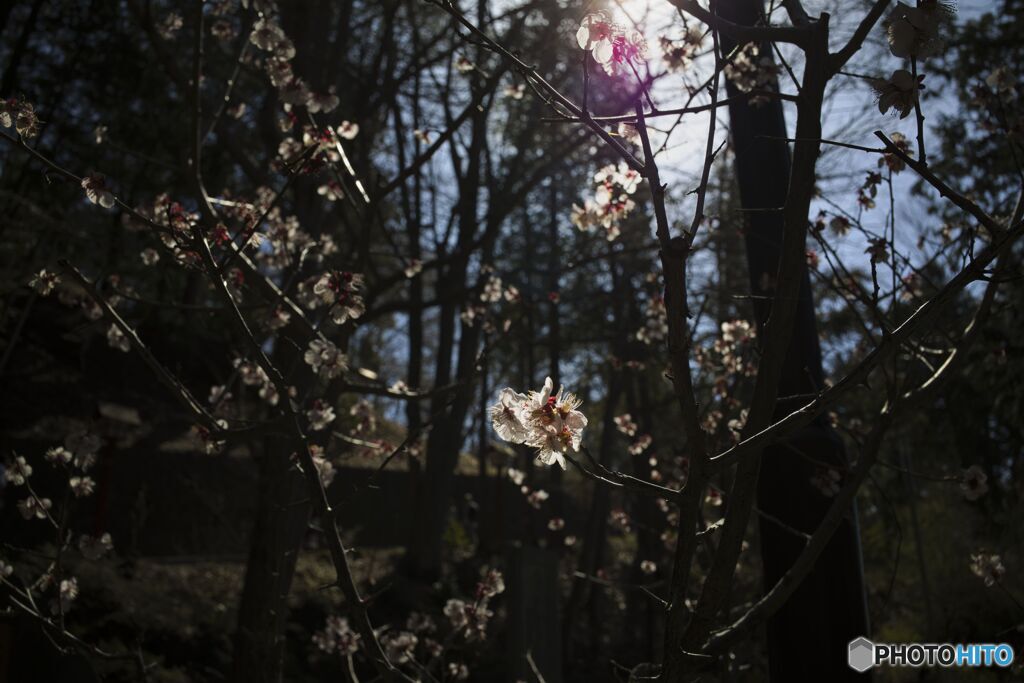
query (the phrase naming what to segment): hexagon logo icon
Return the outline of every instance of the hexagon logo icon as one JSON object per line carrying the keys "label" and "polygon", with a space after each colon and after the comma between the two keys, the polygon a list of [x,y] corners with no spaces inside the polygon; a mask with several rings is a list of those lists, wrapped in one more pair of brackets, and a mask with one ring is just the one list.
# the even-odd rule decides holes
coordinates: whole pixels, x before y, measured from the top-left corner
{"label": "hexagon logo icon", "polygon": [[848,650],[848,663],[851,668],[861,674],[871,668],[874,664],[874,645],[871,641],[864,637],[859,637],[849,643]]}

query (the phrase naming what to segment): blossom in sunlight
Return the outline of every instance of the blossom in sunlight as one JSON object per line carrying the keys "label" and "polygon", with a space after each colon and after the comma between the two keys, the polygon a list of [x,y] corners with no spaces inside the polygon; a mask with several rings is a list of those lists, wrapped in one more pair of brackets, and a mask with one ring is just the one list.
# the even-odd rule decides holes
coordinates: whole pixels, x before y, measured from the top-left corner
{"label": "blossom in sunlight", "polygon": [[610,15],[602,10],[597,12],[586,15],[582,21],[576,35],[577,42],[580,48],[590,51],[596,62],[600,64],[605,64],[613,57],[613,39],[622,29],[613,22]]}
{"label": "blossom in sunlight", "polygon": [[460,73],[465,74],[471,72],[475,69],[475,66],[471,60],[464,56],[459,56],[455,61],[455,69]]}
{"label": "blossom in sunlight", "polygon": [[507,389],[502,391],[498,403],[491,407],[492,426],[501,439],[515,443],[523,443],[538,450],[537,461],[549,465],[556,463],[564,469],[566,467],[564,453],[579,451],[583,429],[587,424],[587,419],[578,409],[582,401],[560,387],[557,393],[553,393],[553,382],[548,376],[542,389],[526,395]]}
{"label": "blossom in sunlight", "polygon": [[[530,434],[523,420],[523,408],[529,400],[524,394],[515,392],[510,388],[504,388],[500,394],[498,402],[489,408],[492,421],[492,426],[496,434],[503,440],[515,443],[525,443]],[[515,472],[521,475],[520,471],[510,468],[509,473]],[[517,485],[522,483],[521,477],[517,482],[514,476],[513,480]]]}
{"label": "blossom in sunlight", "polygon": [[612,40],[612,53],[610,58],[601,64],[607,74],[614,77],[621,68],[630,65],[637,65],[646,60],[648,53],[647,41],[641,33],[633,28],[614,36]]}
{"label": "blossom in sunlight", "polygon": [[942,48],[940,33],[943,26],[949,23],[955,13],[955,7],[951,4],[938,0],[924,0],[915,6],[910,6],[901,2],[897,4],[883,24],[892,55],[902,58],[935,56]]}
{"label": "blossom in sunlight", "polygon": [[294,55],[294,47],[281,28],[274,22],[265,18],[261,18],[255,24],[249,39],[252,44],[261,49],[272,53],[284,59],[291,59]]}
{"label": "blossom in sunlight", "polygon": [[972,501],[976,500],[982,496],[988,491],[987,476],[981,468],[977,465],[973,465],[963,471],[960,480],[960,487],[964,496],[968,501]]}
{"label": "blossom in sunlight", "polygon": [[337,126],[336,131],[337,135],[342,138],[348,140],[354,139],[359,134],[359,128],[358,124],[346,120]]}
{"label": "blossom in sunlight", "polygon": [[103,175],[94,173],[83,178],[81,184],[90,202],[97,204],[104,208],[112,208],[116,202],[113,193],[107,188],[105,179]]}
{"label": "blossom in sunlight", "polygon": [[885,113],[892,109],[899,113],[900,118],[906,118],[914,109],[915,105],[918,101],[919,91],[924,87],[922,83],[924,76],[920,75],[915,79],[909,70],[900,69],[893,72],[889,79],[872,79],[870,83],[878,96],[878,106],[880,113]]}
{"label": "blossom in sunlight", "polygon": [[1005,573],[1005,568],[999,555],[983,553],[971,554],[970,570],[977,576],[982,579],[986,587],[991,587],[997,583],[1000,582]]}
{"label": "blossom in sunlight", "polygon": [[347,357],[332,342],[318,339],[314,339],[309,342],[308,348],[304,354],[304,360],[321,379],[328,380],[338,377],[347,369]]}
{"label": "blossom in sunlight", "polygon": [[357,292],[362,287],[363,279],[361,275],[345,271],[328,271],[319,277],[313,286],[312,291],[319,302],[330,306],[329,312],[332,320],[339,326],[349,320],[359,318],[366,311],[362,298]]}
{"label": "blossom in sunlight", "polygon": [[641,179],[639,174],[622,161],[617,165],[612,164],[601,168],[594,174],[594,181],[597,185],[593,200],[585,200],[582,206],[573,204],[570,220],[575,227],[583,232],[589,232],[599,228],[604,228],[607,241],[614,241],[620,234],[619,223],[626,218],[635,207],[635,202],[628,196],[635,192]]}

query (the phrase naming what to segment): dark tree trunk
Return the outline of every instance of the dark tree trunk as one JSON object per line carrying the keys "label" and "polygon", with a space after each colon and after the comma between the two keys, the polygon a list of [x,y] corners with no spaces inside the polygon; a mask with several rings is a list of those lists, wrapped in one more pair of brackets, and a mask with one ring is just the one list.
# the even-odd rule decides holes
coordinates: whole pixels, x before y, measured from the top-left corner
{"label": "dark tree trunk", "polygon": [[310,511],[308,491],[302,476],[290,466],[287,442],[267,440],[260,471],[258,504],[238,616],[231,679],[234,683],[275,683],[282,680],[284,645],[284,630],[287,618],[287,600],[305,530],[308,526]]}
{"label": "dark tree trunk", "polygon": [[[855,508],[851,509],[812,571],[782,609],[768,622],[767,633],[772,681],[819,680],[847,680],[856,675],[846,664],[847,642],[867,632],[868,627]],[[786,203],[791,161],[781,100],[775,99],[758,106],[734,99],[729,108],[737,177],[741,203],[746,212],[745,240],[755,317],[760,330],[770,313],[771,299],[773,292],[781,254],[784,218],[778,209]],[[758,488],[759,509],[808,534],[817,528],[831,501],[810,484],[819,462],[845,470],[847,462],[841,440],[823,419],[786,441],[765,450]],[[777,419],[807,400],[794,397],[819,391],[823,386],[823,371],[809,276],[804,266],[794,330],[780,382]],[[762,516],[761,543],[765,588],[773,586],[804,549],[804,541],[790,532]],[[751,25],[763,22],[762,0],[730,0],[719,3],[719,15],[738,24]],[[737,45],[723,35],[723,51],[727,56]],[[726,82],[730,99],[742,95],[731,82]],[[772,57],[771,45],[761,45],[761,57]]]}

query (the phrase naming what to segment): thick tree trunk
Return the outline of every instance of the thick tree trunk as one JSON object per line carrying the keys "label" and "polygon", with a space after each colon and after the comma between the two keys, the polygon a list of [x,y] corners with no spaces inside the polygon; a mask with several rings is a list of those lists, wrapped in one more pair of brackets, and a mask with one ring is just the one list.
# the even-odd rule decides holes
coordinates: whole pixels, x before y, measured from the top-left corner
{"label": "thick tree trunk", "polygon": [[[868,630],[855,509],[851,510],[813,570],[782,609],[770,621],[767,628],[771,681],[848,680],[855,675],[846,663],[847,642]],[[746,250],[757,325],[762,328],[771,306],[771,297],[781,254],[784,218],[778,209],[786,203],[791,161],[781,100],[774,99],[757,106],[736,99],[741,93],[727,81],[732,137],[741,203],[746,212]],[[810,483],[820,462],[845,470],[847,463],[842,443],[824,419],[800,433],[765,451],[758,488],[759,509],[792,527],[812,534],[831,502]],[[795,326],[784,364],[776,417],[781,417],[801,403],[797,397],[823,389],[823,370],[808,272],[803,268]],[[761,543],[765,588],[770,588],[791,565],[804,546],[803,540],[762,516]],[[719,14],[731,21],[747,26],[762,22],[762,0],[730,0],[719,3]],[[723,35],[723,49],[726,56],[737,46]],[[772,58],[771,45],[761,45],[761,58]]]}

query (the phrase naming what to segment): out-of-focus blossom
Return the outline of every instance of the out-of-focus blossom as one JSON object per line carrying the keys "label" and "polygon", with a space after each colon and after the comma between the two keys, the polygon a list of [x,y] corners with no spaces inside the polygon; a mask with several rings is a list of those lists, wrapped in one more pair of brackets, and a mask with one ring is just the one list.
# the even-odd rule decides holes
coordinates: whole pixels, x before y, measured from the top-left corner
{"label": "out-of-focus blossom", "polygon": [[960,478],[960,487],[965,498],[969,501],[974,501],[981,497],[988,491],[987,476],[983,470],[977,465],[972,465],[964,470]]}
{"label": "out-of-focus blossom", "polygon": [[113,546],[110,533],[104,533],[98,537],[83,535],[79,538],[78,544],[78,548],[81,553],[86,559],[93,560],[99,559],[112,550]]}
{"label": "out-of-focus blossom", "polygon": [[332,407],[318,399],[313,401],[312,406],[306,411],[306,415],[311,431],[319,431],[324,429],[335,420],[336,416]]}
{"label": "out-of-focus blossom", "polygon": [[351,628],[347,619],[343,617],[328,616],[324,628],[314,634],[312,638],[314,645],[323,652],[330,654],[337,653],[343,657],[354,654],[359,650],[360,635]]}
{"label": "out-of-focus blossom", "polygon": [[635,436],[637,429],[637,425],[629,413],[624,413],[624,414],[614,417],[614,423],[619,431],[628,436]]}
{"label": "out-of-focus blossom", "polygon": [[970,569],[975,575],[982,579],[986,587],[991,587],[997,583],[1000,582],[1005,573],[1005,568],[999,555],[985,553],[971,554]]}

